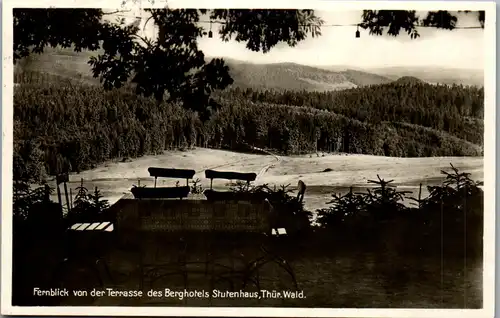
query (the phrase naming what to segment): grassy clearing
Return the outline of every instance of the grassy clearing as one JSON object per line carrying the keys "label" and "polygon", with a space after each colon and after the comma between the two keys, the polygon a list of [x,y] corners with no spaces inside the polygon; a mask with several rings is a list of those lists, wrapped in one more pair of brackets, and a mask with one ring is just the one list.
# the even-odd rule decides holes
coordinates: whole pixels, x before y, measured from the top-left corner
{"label": "grassy clearing", "polygon": [[[210,181],[204,178],[204,169],[213,169],[227,171],[252,172],[258,173],[263,167],[271,166],[257,179],[256,184],[282,185],[290,184],[293,190],[299,180],[303,180],[308,187],[305,196],[306,209],[313,211],[325,207],[332,193],[346,193],[351,185],[363,191],[370,186],[366,180],[378,174],[387,179],[394,179],[394,185],[404,190],[413,191],[417,196],[419,184],[430,185],[439,184],[445,179],[439,171],[449,169],[450,162],[460,170],[470,172],[473,179],[483,179],[483,157],[441,157],[419,158],[401,158],[365,155],[343,155],[335,154],[295,156],[281,156],[278,163],[272,156],[251,154],[202,148],[187,151],[169,151],[157,156],[145,156],[129,162],[111,161],[103,164],[94,169],[72,174],[68,186],[74,190],[78,187],[82,178],[89,189],[97,186],[108,201],[112,204],[130,191],[131,186],[141,180],[141,185],[153,186],[155,180],[149,176],[148,167],[164,167],[194,169],[197,173],[194,178],[200,178],[202,187],[207,188]],[[175,186],[175,180],[159,179],[158,186]],[[215,188],[228,188],[227,181],[214,180]],[[329,168],[333,170],[329,172],[322,172]],[[424,195],[428,194],[424,186]]]}

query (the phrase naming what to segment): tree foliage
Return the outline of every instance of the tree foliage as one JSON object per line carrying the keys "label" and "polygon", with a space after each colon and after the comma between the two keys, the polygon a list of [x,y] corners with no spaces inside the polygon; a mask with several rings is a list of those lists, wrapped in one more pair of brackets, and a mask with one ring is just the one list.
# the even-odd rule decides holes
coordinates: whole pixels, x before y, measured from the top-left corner
{"label": "tree foliage", "polygon": [[[416,11],[390,10],[363,10],[361,27],[369,30],[369,34],[374,35],[383,35],[385,30],[388,35],[397,36],[403,31],[409,35],[412,40],[420,37],[417,27],[421,26],[449,30],[454,30],[457,26],[458,19],[455,13],[443,10],[437,11],[429,11],[424,18],[418,16]],[[476,11],[476,15],[481,28],[484,28],[485,18],[485,11]],[[465,13],[471,13],[471,11],[465,11]]]}
{"label": "tree foliage", "polygon": [[78,52],[84,49],[93,51],[99,48],[103,33],[99,32],[103,27],[102,19],[103,13],[101,9],[29,9],[25,8],[21,9],[17,8],[13,10],[13,19],[14,45],[13,50],[15,62],[24,57],[26,57],[33,53],[43,53],[45,47],[48,46],[54,47],[59,46],[67,48],[73,47]]}
{"label": "tree foliage", "polygon": [[198,111],[206,119],[207,106],[214,108],[218,105],[210,98],[213,91],[225,88],[233,82],[229,74],[229,70],[222,59],[216,58],[207,62],[197,43],[199,38],[205,36],[204,29],[198,23],[202,14],[210,14],[210,19],[224,21],[224,25],[219,32],[221,39],[227,41],[234,37],[239,42],[246,42],[249,50],[266,52],[283,41],[292,47],[310,35],[316,36],[320,35],[319,27],[323,22],[310,10],[214,10],[180,9],[175,10],[163,9],[146,9],[158,30],[157,38],[146,38],[139,35],[139,29],[136,24],[126,25],[123,21],[112,23],[103,20],[104,11],[100,10],[74,9],[14,9],[14,62],[33,53],[42,53],[45,45],[69,47],[73,45],[76,51],[84,49],[102,52],[89,61],[94,77],[99,77],[106,90],[121,87],[130,82],[134,84],[136,93],[147,97],[154,96],[156,100],[163,101],[166,92],[168,101],[174,102],[181,101],[186,108]]}
{"label": "tree foliage", "polygon": [[[211,97],[214,92],[225,88],[233,83],[223,59],[217,58],[207,61],[196,41],[208,33],[199,25],[200,17],[208,14],[209,20],[222,24],[218,32],[222,41],[233,40],[244,43],[249,50],[266,53],[281,42],[293,47],[309,36],[316,37],[321,35],[321,27],[324,22],[311,10],[218,9],[214,10],[198,9],[147,9],[151,21],[157,28],[156,38],[146,38],[140,35],[137,23],[126,25],[123,20],[113,23],[104,19],[106,14],[100,9],[24,9],[14,9],[14,62],[35,53],[42,53],[45,46],[72,48],[77,52],[83,50],[99,51],[98,55],[89,61],[94,77],[99,78],[106,90],[122,87],[132,82],[135,87],[136,93],[147,97],[152,96],[159,102],[165,99],[170,102],[181,102],[185,108],[198,111],[202,119],[206,119],[220,105]],[[422,25],[452,30],[458,18],[448,11],[430,12],[425,19],[420,19],[414,11],[382,11],[364,10],[360,26],[370,30],[370,34],[381,35],[386,28],[388,34],[396,36],[403,30],[413,38],[418,37],[417,26]],[[477,17],[484,27],[484,12],[480,12]]]}

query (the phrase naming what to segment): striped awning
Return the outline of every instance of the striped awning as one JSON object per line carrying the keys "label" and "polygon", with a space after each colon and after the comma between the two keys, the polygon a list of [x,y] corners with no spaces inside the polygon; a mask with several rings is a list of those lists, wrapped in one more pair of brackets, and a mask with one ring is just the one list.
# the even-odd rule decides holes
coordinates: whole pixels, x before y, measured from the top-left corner
{"label": "striped awning", "polygon": [[91,223],[77,223],[72,225],[69,229],[69,230],[76,231],[98,231],[111,232],[115,229],[114,228],[113,224],[110,222],[95,222]]}

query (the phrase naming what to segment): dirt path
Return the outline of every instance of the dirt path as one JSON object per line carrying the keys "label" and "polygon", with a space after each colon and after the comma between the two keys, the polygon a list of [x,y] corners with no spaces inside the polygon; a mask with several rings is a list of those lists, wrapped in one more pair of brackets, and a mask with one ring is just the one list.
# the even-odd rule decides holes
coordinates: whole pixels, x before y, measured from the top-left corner
{"label": "dirt path", "polygon": [[[270,163],[265,165],[257,174],[257,176],[256,180],[257,180],[261,177],[270,169],[275,167],[277,163],[281,162],[281,158],[273,153],[263,149],[249,145],[246,145],[252,149],[252,150],[256,150],[262,152],[263,152],[273,157],[273,159]],[[238,160],[231,162],[210,167],[205,168],[200,170],[197,170],[196,173],[202,173],[207,170],[212,170],[219,169],[221,168],[230,166],[244,162],[247,162],[256,160],[260,160],[260,158],[256,158],[252,159],[246,159]]]}
{"label": "dirt path", "polygon": [[223,164],[218,165],[205,168],[196,171],[196,174],[201,173],[202,173],[207,170],[213,170],[228,166],[229,166],[240,163],[245,161],[249,161],[246,159],[242,159],[240,160],[239,160]]}
{"label": "dirt path", "polygon": [[282,159],[278,156],[266,150],[259,148],[251,146],[250,146],[252,149],[264,152],[273,157],[274,159],[271,163],[265,166],[261,169],[257,175],[257,176],[256,180],[263,176],[268,170],[275,167],[277,163],[279,163],[281,160]]}

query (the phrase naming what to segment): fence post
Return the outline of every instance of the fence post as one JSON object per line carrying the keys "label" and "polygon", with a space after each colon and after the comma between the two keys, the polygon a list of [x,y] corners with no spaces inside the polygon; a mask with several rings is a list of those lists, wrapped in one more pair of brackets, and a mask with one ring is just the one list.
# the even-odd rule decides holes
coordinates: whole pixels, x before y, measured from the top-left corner
{"label": "fence post", "polygon": [[58,202],[62,209],[63,206],[62,201],[61,191],[59,185],[60,184],[56,182],[56,183],[57,190]]}
{"label": "fence post", "polygon": [[44,191],[44,202],[47,203],[50,201],[50,188],[48,184],[45,184]]}
{"label": "fence post", "polygon": [[68,183],[64,182],[64,187],[66,200],[67,210],[68,208],[68,213],[70,213],[71,209],[69,199],[68,193],[67,184]]}

